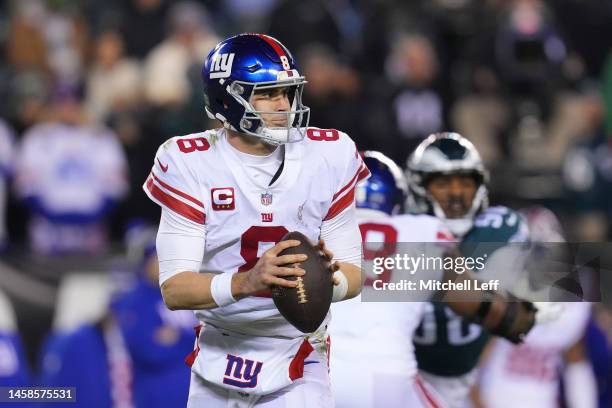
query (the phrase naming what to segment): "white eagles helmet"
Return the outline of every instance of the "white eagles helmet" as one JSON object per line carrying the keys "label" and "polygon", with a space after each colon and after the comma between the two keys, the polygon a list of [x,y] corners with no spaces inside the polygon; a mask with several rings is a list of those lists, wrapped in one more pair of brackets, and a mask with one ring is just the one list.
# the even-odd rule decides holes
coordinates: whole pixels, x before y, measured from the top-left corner
{"label": "white eagles helmet", "polygon": [[[432,134],[419,144],[407,161],[406,171],[409,187],[407,209],[413,212],[431,214],[444,221],[453,234],[458,237],[465,235],[471,228],[477,214],[488,207],[488,193],[487,186],[489,175],[478,152],[472,143],[458,133],[444,132]],[[474,177],[478,186],[471,206],[467,213],[462,218],[448,219],[440,206],[427,191],[427,183],[436,175],[468,174]]]}

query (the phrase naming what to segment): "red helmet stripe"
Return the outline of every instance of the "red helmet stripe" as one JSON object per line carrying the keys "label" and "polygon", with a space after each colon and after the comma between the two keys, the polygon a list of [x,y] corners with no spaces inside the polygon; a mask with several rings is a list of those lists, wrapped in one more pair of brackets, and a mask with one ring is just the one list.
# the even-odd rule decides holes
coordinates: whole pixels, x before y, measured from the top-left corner
{"label": "red helmet stripe", "polygon": [[261,38],[265,41],[270,45],[272,46],[275,51],[279,56],[279,57],[286,56],[286,54],[283,48],[278,41],[277,41],[273,38],[269,36],[261,34],[256,34],[257,36]]}

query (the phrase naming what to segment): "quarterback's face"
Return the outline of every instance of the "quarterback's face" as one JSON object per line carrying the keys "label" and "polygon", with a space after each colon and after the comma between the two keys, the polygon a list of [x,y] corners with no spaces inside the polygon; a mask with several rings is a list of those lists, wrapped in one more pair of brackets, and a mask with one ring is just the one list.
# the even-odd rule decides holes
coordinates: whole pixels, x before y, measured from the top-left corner
{"label": "quarterback's face", "polygon": [[445,213],[446,217],[451,219],[463,217],[470,210],[478,186],[476,180],[471,175],[440,175],[431,179],[427,185],[427,189],[429,193],[436,201]]}
{"label": "quarterback's face", "polygon": [[263,121],[267,127],[288,127],[289,115],[286,113],[290,111],[291,105],[289,99],[289,87],[283,87],[281,88],[274,88],[256,91],[251,98],[251,103],[255,109],[255,110],[268,113],[261,114]]}

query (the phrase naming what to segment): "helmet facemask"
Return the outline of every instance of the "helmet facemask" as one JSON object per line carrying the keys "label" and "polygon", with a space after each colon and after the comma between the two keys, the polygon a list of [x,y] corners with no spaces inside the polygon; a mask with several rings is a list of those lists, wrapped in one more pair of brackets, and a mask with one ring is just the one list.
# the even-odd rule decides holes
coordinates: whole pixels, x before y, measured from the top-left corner
{"label": "helmet facemask", "polygon": [[[411,175],[412,181],[410,184],[410,194],[408,202],[408,206],[420,213],[425,212],[430,213],[444,222],[444,223],[455,236],[459,238],[464,236],[472,227],[477,214],[488,207],[488,190],[486,186],[486,175],[476,171],[464,172],[466,171],[456,171],[458,172],[428,173],[413,172]],[[439,203],[427,189],[428,182],[434,177],[454,174],[469,174],[473,176],[477,184],[477,188],[472,199],[471,204],[466,213],[459,217],[449,218]]]}
{"label": "helmet facemask", "polygon": [[[301,141],[304,137],[309,123],[310,108],[303,105],[302,100],[303,89],[306,82],[304,77],[296,77],[275,81],[255,83],[236,81],[227,86],[228,93],[238,101],[244,108],[244,113],[239,123],[241,128],[235,129],[231,126],[233,130],[263,139],[267,144],[276,145]],[[288,97],[291,104],[289,111],[279,112],[256,110],[251,101],[252,96],[258,91],[281,88],[288,87],[289,91]],[[263,115],[267,117],[285,116],[285,126],[266,126]]]}
{"label": "helmet facemask", "polygon": [[475,193],[471,206],[463,216],[458,218],[447,218],[445,212],[436,200],[428,193],[428,199],[431,204],[434,216],[442,220],[452,233],[457,237],[463,237],[472,227],[477,213],[488,206],[488,198],[487,190],[484,184],[480,184]]}

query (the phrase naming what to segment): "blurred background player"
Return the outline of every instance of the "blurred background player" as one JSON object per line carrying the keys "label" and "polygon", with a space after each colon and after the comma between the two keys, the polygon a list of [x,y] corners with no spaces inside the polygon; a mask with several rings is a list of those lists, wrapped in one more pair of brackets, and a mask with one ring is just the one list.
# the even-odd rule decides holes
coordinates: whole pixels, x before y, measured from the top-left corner
{"label": "blurred background player", "polygon": [[[445,406],[440,399],[417,375],[417,366],[411,341],[412,335],[420,320],[424,302],[370,302],[364,304],[359,296],[347,301],[333,304],[331,310],[333,321],[330,327],[331,348],[330,359],[330,368],[334,398],[337,408],[386,406],[391,407],[414,407]],[[371,260],[375,257],[394,253],[397,242],[440,242],[440,246],[432,252],[444,253],[452,244],[452,237],[445,226],[433,217],[400,215],[407,192],[406,180],[401,169],[390,158],[379,152],[367,151],[362,154],[365,163],[371,173],[371,178],[357,185],[356,200],[358,221],[364,244],[364,261]],[[366,275],[365,288],[378,277]],[[379,277],[388,282],[392,271],[386,271]]]}
{"label": "blurred background player", "polygon": [[[399,281],[392,270],[387,270],[377,276],[369,276],[366,266],[366,279],[361,297],[331,306],[334,320],[331,326],[331,361],[330,366],[337,407],[374,407],[378,406],[399,407],[418,407],[445,406],[444,402],[417,374],[417,365],[411,340],[420,320],[425,303],[414,301],[392,301],[390,293],[388,302],[362,302],[364,294],[372,289],[373,279],[389,282]],[[421,256],[442,257],[451,253],[455,245],[453,237],[442,221],[429,215],[399,215],[406,195],[406,180],[400,168],[391,160],[380,152],[365,151],[362,156],[373,176],[358,185],[356,200],[358,220],[364,243],[364,261],[397,253],[401,253],[416,257]],[[455,301],[450,304],[456,312],[475,319],[475,307],[469,311],[464,308],[466,302]],[[415,273],[421,277],[425,274],[434,279],[440,279],[444,271],[424,269]],[[433,294],[422,291],[414,298],[428,298]],[[452,294],[449,300],[457,300]],[[468,302],[475,306],[480,303]]]}
{"label": "blurred background player", "polygon": [[[488,174],[477,151],[468,140],[456,133],[437,133],[430,136],[419,145],[407,162],[407,171],[409,187],[409,211],[433,215],[442,221],[460,242],[459,247],[464,256],[481,256],[472,252],[470,243],[488,242],[495,243],[491,250],[510,242],[521,242],[527,240],[527,230],[519,214],[505,207],[488,207],[488,194],[487,190]],[[488,336],[485,330],[453,312],[450,308],[441,303],[427,303],[422,321],[414,336],[415,350],[421,375],[439,391],[453,408],[467,405],[469,392],[475,381],[475,372],[480,356],[487,342]]]}
{"label": "blurred background player", "polygon": [[[558,407],[561,400],[566,408],[597,408],[597,387],[592,367],[589,360],[585,342],[587,328],[591,315],[591,304],[582,302],[565,302],[558,305],[563,309],[554,320],[538,325],[527,335],[523,344],[513,345],[501,339],[492,339],[486,349],[478,378],[479,382],[472,395],[474,406],[496,408],[517,406],[539,408]],[[557,217],[551,211],[543,207],[531,207],[521,211],[525,214],[530,232],[530,239],[536,245],[540,244],[550,248],[551,244],[565,241]]]}
{"label": "blurred background player", "polygon": [[[527,336],[523,344],[514,345],[502,339],[492,339],[487,347],[478,377],[479,383],[473,396],[475,406],[497,408],[517,406],[539,408],[558,407],[562,398],[567,408],[597,408],[597,388],[592,369],[586,353],[583,339],[590,315],[590,304],[577,302],[567,302],[557,319],[536,326]],[[565,396],[560,394],[560,383],[563,379]]]}
{"label": "blurred background player", "polygon": [[66,253],[99,254],[108,249],[108,228],[106,222],[110,213],[128,189],[125,157],[116,135],[110,129],[89,123],[85,114],[80,94],[75,90],[65,86],[56,91],[53,114],[47,122],[38,124],[30,128],[23,137],[16,164],[16,185],[19,195],[30,210],[29,236],[32,249],[37,253],[48,254]]}

